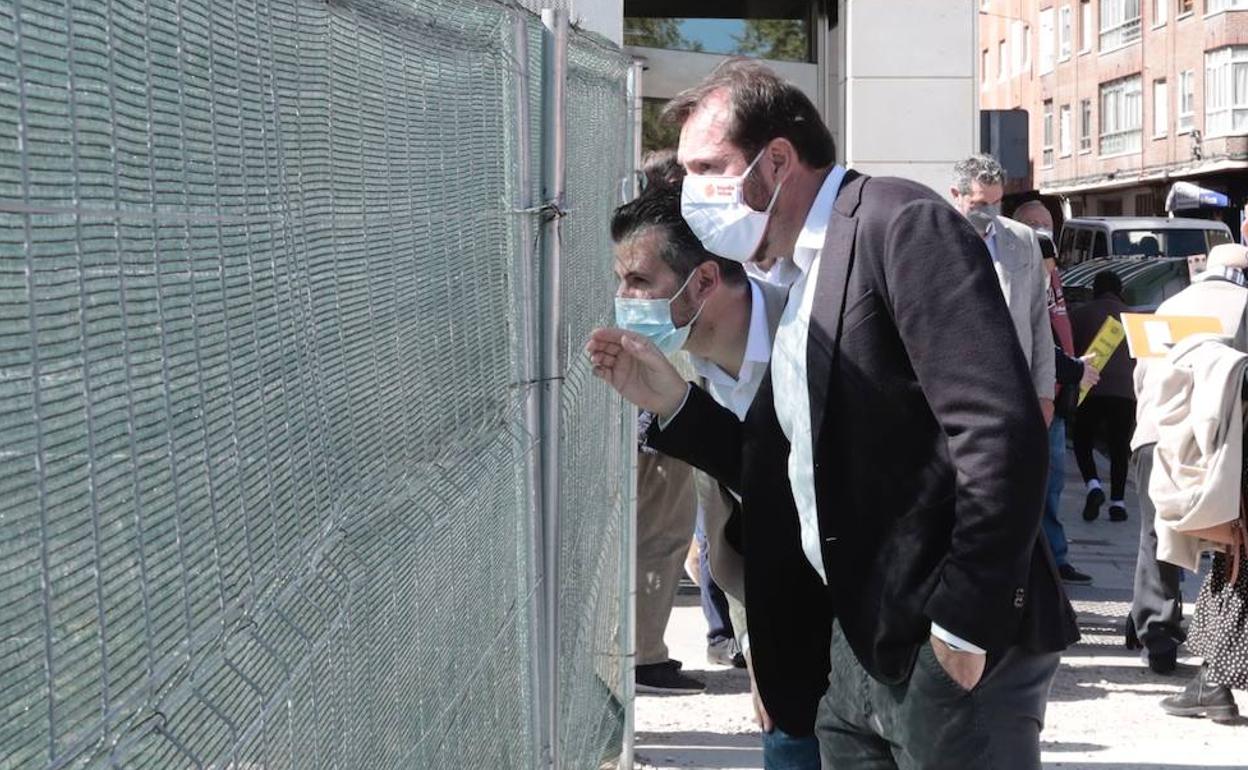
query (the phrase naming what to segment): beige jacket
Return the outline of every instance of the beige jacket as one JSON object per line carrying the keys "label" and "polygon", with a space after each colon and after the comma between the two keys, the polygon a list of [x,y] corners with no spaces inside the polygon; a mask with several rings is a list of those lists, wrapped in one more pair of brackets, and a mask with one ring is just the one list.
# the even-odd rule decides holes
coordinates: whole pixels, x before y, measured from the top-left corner
{"label": "beige jacket", "polygon": [[1028,363],[1038,397],[1052,400],[1055,393],[1055,358],[1047,295],[1049,277],[1045,268],[1035,232],[1029,227],[1000,215],[994,221],[990,247],[995,257],[994,265],[1024,355]]}
{"label": "beige jacket", "polygon": [[[1157,315],[1209,316],[1219,318],[1224,335],[1232,339],[1231,346],[1236,350],[1248,352],[1248,329],[1245,325],[1245,308],[1248,303],[1248,290],[1229,281],[1205,278],[1199,278],[1188,287],[1162,303],[1156,310]],[[1150,376],[1149,369],[1155,365],[1148,359],[1136,360],[1134,384],[1137,401],[1136,430],[1130,446],[1135,450],[1157,441],[1156,405],[1152,399],[1159,390],[1146,384]]]}
{"label": "beige jacket", "polygon": [[1242,392],[1248,364],[1248,355],[1229,346],[1229,338],[1203,333],[1178,342],[1163,361],[1156,361],[1145,386],[1154,408],[1157,432],[1153,469],[1148,481],[1148,493],[1156,509],[1157,558],[1197,572],[1201,551],[1224,550],[1222,546],[1205,542],[1184,532],[1213,527],[1238,519],[1240,508],[1243,426]]}

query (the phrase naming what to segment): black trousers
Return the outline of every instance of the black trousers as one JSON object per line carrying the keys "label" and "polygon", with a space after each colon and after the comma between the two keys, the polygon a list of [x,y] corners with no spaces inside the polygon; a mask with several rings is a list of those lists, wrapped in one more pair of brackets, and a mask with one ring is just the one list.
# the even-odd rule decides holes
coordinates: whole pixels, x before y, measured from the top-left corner
{"label": "black trousers", "polygon": [[1110,458],[1111,500],[1124,500],[1130,455],[1130,442],[1135,426],[1135,401],[1127,398],[1089,395],[1078,408],[1074,429],[1074,450],[1080,471],[1085,482],[1099,478],[1093,452],[1096,436],[1103,427]]}
{"label": "black trousers", "polygon": [[1131,462],[1139,498],[1141,527],[1135,574],[1131,618],[1139,638],[1151,654],[1165,654],[1177,648],[1187,637],[1182,627],[1183,603],[1180,587],[1181,567],[1157,560],[1157,538],[1155,530],[1155,508],[1148,495],[1148,480],[1152,470],[1154,444],[1148,444],[1134,451]]}
{"label": "black trousers", "polygon": [[999,770],[1040,770],[1039,743],[1049,692],[1061,658],[1059,653],[1033,653],[1014,646],[998,657],[991,656],[983,679],[973,691],[965,691],[941,667],[929,642],[922,646],[908,682],[893,686],[878,682],[861,667],[837,625],[833,627],[829,688],[821,701],[815,725],[823,768],[863,770]]}

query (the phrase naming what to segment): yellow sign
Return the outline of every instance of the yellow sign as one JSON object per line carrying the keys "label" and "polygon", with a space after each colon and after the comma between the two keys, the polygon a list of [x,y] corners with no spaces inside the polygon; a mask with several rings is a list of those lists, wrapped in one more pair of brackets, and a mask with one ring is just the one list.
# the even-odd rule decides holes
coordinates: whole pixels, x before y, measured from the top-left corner
{"label": "yellow sign", "polygon": [[[1098,373],[1102,371],[1114,353],[1121,344],[1126,334],[1123,324],[1111,316],[1107,318],[1094,338],[1085,354],[1093,356],[1091,363]],[[1079,397],[1080,405],[1089,393],[1090,388],[1082,388]]]}
{"label": "yellow sign", "polygon": [[1123,313],[1122,318],[1126,328],[1128,348],[1132,358],[1164,357],[1173,345],[1191,335],[1203,333],[1224,334],[1221,323],[1217,318],[1200,316],[1181,316]]}

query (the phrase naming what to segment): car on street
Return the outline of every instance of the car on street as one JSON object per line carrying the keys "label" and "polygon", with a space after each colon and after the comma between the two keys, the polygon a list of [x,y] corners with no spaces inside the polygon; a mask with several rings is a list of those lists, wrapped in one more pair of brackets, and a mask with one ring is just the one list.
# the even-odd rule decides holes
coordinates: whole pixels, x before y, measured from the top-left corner
{"label": "car on street", "polygon": [[1068,220],[1063,224],[1057,246],[1057,262],[1060,267],[1069,268],[1092,259],[1105,258],[1183,258],[1206,254],[1215,245],[1234,242],[1228,227],[1220,221],[1192,218],[1138,217],[1079,217]]}

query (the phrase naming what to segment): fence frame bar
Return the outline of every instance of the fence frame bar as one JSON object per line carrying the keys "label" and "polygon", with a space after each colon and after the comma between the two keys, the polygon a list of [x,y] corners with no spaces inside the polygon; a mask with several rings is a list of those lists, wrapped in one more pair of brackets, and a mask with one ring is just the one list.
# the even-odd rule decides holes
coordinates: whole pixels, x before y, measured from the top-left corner
{"label": "fence frame bar", "polygon": [[560,420],[564,366],[562,344],[563,306],[562,299],[562,220],[566,206],[566,137],[569,18],[567,10],[547,9],[540,14],[544,28],[542,58],[542,101],[543,150],[541,190],[544,214],[542,223],[540,336],[542,413],[541,456],[543,478],[542,495],[543,519],[545,628],[544,633],[544,688],[551,698],[544,704],[545,734],[549,735],[545,758],[547,766],[555,770],[562,767],[560,752],[559,676],[560,642],[559,581],[561,573],[560,556]]}

